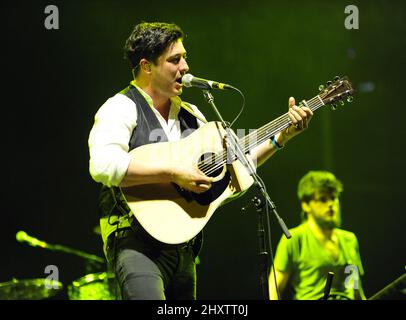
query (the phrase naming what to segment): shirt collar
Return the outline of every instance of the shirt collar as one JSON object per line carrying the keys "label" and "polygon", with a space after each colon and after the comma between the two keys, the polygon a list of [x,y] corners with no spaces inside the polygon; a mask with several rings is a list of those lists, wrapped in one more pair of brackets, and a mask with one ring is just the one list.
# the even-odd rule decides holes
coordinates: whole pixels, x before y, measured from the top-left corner
{"label": "shirt collar", "polygon": [[[175,113],[177,115],[180,110],[182,101],[179,96],[175,96],[170,98],[171,102],[170,111],[170,115]],[[132,80],[131,83],[143,96],[146,100],[150,107],[155,109],[153,105],[153,101],[151,97],[142,89],[138,86],[135,80]]]}

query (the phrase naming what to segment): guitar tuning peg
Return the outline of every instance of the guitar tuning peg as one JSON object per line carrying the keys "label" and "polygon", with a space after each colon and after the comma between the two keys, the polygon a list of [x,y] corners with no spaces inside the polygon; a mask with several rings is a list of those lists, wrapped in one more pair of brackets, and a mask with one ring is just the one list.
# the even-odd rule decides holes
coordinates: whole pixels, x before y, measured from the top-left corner
{"label": "guitar tuning peg", "polygon": [[332,103],[331,106],[331,110],[335,111],[337,108],[337,104],[336,103]]}
{"label": "guitar tuning peg", "polygon": [[320,90],[318,91],[323,91],[324,89],[324,85],[319,85],[318,89]]}
{"label": "guitar tuning peg", "polygon": [[327,81],[326,85],[327,83],[327,86],[330,86],[332,83],[332,81]]}
{"label": "guitar tuning peg", "polygon": [[337,81],[341,78],[339,76],[335,76],[334,79],[334,81]]}
{"label": "guitar tuning peg", "polygon": [[348,96],[347,99],[347,100],[350,104],[353,100],[353,97],[352,96]]}

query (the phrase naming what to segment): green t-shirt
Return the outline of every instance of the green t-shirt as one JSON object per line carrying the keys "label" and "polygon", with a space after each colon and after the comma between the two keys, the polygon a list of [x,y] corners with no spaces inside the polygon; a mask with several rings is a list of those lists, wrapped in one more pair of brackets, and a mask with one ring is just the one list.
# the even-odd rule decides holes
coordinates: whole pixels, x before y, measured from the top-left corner
{"label": "green t-shirt", "polygon": [[292,236],[289,240],[283,235],[278,245],[275,257],[275,268],[280,271],[289,273],[289,283],[294,291],[293,299],[304,300],[315,300],[323,298],[328,272],[334,272],[330,295],[337,295],[344,298],[355,299],[355,290],[361,286],[360,278],[364,273],[360,257],[358,243],[357,239],[354,233],[340,229],[335,229],[338,239],[340,248],[338,259],[334,259],[313,234],[308,226],[307,221],[297,227],[290,230]]}

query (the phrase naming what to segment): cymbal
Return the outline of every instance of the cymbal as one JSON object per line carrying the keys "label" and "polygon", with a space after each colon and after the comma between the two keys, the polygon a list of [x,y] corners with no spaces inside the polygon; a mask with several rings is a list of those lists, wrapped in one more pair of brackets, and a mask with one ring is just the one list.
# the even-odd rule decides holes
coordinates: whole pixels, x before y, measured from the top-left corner
{"label": "cymbal", "polygon": [[39,300],[48,298],[53,296],[63,288],[63,284],[60,282],[48,279],[37,278],[39,279],[26,279],[20,280],[14,279],[8,282],[0,283],[0,300]]}

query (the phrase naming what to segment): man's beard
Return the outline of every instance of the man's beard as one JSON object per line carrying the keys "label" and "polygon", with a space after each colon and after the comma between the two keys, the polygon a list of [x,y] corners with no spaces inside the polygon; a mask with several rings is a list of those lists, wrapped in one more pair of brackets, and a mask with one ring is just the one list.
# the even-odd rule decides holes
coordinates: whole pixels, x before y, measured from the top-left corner
{"label": "man's beard", "polygon": [[314,217],[314,218],[316,222],[320,227],[321,228],[327,230],[332,230],[332,229],[341,227],[341,214],[340,212],[336,212],[338,213],[334,214],[333,219],[329,220],[327,220],[323,217]]}

